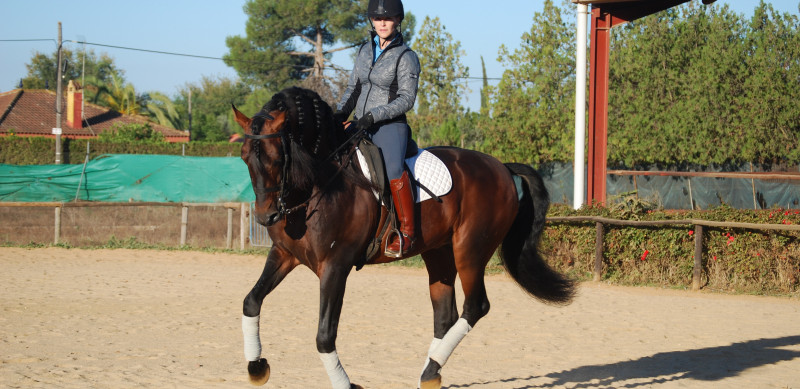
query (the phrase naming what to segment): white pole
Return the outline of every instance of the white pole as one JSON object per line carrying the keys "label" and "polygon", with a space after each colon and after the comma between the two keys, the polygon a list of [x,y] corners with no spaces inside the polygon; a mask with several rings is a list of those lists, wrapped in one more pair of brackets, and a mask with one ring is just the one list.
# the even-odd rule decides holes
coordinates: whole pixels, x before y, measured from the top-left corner
{"label": "white pole", "polygon": [[583,205],[585,200],[584,195],[586,179],[585,174],[586,110],[586,92],[587,74],[586,76],[587,62],[586,56],[587,48],[587,34],[588,6],[585,4],[577,4],[576,39],[576,89],[575,124],[574,181],[573,209],[578,209]]}

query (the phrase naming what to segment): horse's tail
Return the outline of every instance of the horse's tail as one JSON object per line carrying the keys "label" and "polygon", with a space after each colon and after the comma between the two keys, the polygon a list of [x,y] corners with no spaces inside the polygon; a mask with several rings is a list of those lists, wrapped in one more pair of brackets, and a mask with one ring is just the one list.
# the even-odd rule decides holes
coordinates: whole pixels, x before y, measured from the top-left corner
{"label": "horse's tail", "polygon": [[507,162],[506,166],[514,176],[519,176],[522,180],[522,195],[518,213],[510,230],[504,239],[500,252],[500,256],[507,271],[518,284],[527,292],[542,302],[563,305],[570,303],[575,294],[575,283],[552,269],[544,260],[538,251],[537,247],[544,227],[547,210],[549,206],[549,196],[540,175],[531,167],[527,165]]}

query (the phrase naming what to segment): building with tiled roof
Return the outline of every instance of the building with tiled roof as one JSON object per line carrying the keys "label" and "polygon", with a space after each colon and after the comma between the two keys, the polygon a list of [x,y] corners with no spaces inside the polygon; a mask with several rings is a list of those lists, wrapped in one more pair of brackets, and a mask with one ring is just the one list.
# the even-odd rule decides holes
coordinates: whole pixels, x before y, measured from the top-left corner
{"label": "building with tiled roof", "polygon": [[[137,115],[125,115],[108,108],[89,103],[81,104],[82,93],[71,81],[68,90],[62,101],[62,138],[83,139],[96,137],[100,133],[110,130],[114,124],[149,124],[153,130],[162,133],[167,141],[176,143],[189,141],[189,132],[178,130],[149,121],[146,117]],[[56,93],[48,90],[36,90],[16,89],[8,92],[0,93],[0,136],[7,136],[11,134],[18,136],[33,136],[54,137],[53,130],[56,126]]]}

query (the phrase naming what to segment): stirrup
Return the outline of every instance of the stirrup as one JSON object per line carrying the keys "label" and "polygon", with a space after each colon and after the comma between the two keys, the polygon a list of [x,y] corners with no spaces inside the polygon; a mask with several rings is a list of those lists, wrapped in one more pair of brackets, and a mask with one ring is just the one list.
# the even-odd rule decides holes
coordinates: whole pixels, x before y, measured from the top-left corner
{"label": "stirrup", "polygon": [[[383,254],[388,257],[397,258],[402,258],[403,254],[402,249],[405,237],[400,231],[399,229],[392,229],[387,235],[384,244],[385,249]],[[400,251],[396,252],[389,250],[390,242],[394,241],[391,239],[395,234],[398,238],[400,243]]]}

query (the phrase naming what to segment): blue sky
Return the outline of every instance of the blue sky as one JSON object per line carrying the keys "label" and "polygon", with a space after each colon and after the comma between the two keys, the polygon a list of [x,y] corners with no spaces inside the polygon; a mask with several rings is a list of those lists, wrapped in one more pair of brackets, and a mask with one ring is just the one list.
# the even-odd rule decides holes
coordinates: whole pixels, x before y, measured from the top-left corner
{"label": "blue sky", "polygon": [[[134,2],[115,2],[92,0],[58,1],[51,0],[4,1],[0,26],[0,39],[53,39],[41,42],[0,42],[0,93],[13,89],[27,73],[25,65],[37,50],[49,54],[55,51],[58,21],[62,22],[63,40],[68,40],[212,57],[221,57],[228,51],[225,42],[227,36],[244,35],[246,18],[242,9],[245,0],[226,1],[142,0]],[[508,0],[493,2],[474,0],[404,0],[405,7],[417,16],[419,26],[425,16],[438,17],[467,53],[461,62],[470,68],[470,76],[481,77],[480,56],[485,59],[488,77],[501,77],[504,68],[496,61],[499,46],[503,43],[512,50],[519,46],[520,36],[534,24],[534,13],[541,10],[542,0]],[[106,53],[113,57],[117,66],[125,71],[126,79],[136,87],[137,92],[158,91],[172,96],[186,83],[198,83],[203,76],[236,77],[235,72],[219,60],[182,57],[95,46],[88,46],[97,53]],[[759,0],[718,0],[716,4],[727,4],[736,12],[751,15]],[[466,95],[464,104],[475,111],[479,106],[480,80],[469,81],[472,92]],[[777,10],[797,15],[799,0],[776,0],[770,2]],[[333,60],[343,68],[352,66],[347,55],[338,55]],[[72,49],[80,50],[80,46],[74,43],[65,43]]]}

